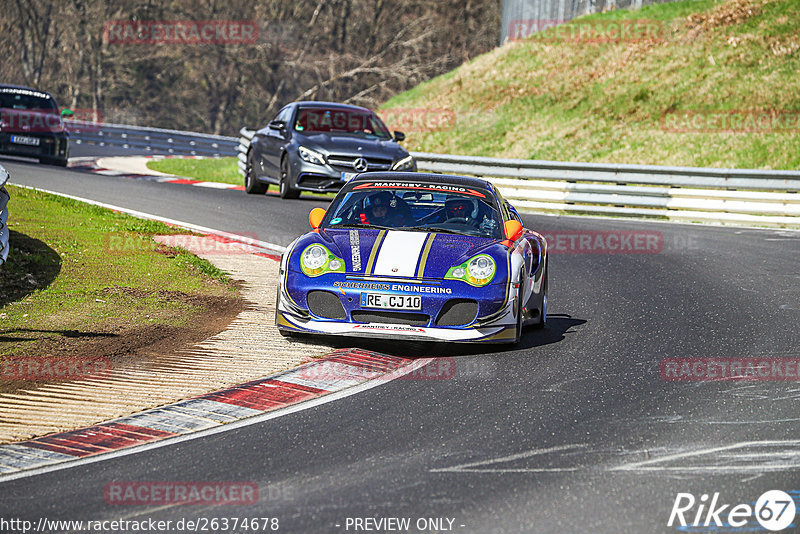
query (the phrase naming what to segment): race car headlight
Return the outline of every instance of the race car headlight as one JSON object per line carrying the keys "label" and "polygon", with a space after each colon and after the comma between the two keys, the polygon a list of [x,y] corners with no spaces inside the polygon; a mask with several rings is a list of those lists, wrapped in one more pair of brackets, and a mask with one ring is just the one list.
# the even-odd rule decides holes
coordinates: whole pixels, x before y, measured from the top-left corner
{"label": "race car headlight", "polygon": [[494,260],[490,255],[482,254],[474,257],[459,265],[451,267],[445,276],[445,279],[457,280],[461,280],[477,287],[481,287],[487,285],[493,278],[496,271],[496,264]]}
{"label": "race car headlight", "polygon": [[313,277],[332,272],[345,272],[344,262],[333,254],[323,246],[318,244],[314,244],[307,247],[300,256],[300,263],[302,271],[305,275]]}
{"label": "race car headlight", "polygon": [[300,156],[304,161],[315,164],[324,165],[325,161],[323,154],[320,153],[302,146],[299,146],[298,151]]}
{"label": "race car headlight", "polygon": [[410,155],[395,163],[392,167],[392,170],[396,170],[400,171],[413,169],[414,163],[413,157]]}

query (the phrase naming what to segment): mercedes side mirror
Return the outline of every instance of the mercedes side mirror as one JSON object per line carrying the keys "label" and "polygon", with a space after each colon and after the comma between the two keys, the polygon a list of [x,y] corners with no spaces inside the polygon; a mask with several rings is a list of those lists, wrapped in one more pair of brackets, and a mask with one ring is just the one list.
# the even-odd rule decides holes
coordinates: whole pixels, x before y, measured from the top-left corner
{"label": "mercedes side mirror", "polygon": [[400,131],[394,131],[394,140],[398,142],[404,141],[406,137],[404,133]]}

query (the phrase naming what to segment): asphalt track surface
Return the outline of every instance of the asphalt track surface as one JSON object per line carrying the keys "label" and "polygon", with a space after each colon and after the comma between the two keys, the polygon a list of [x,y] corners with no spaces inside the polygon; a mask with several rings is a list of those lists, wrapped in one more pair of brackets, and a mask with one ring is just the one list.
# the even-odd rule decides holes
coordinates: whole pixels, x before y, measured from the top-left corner
{"label": "asphalt track surface", "polygon": [[[643,254],[553,254],[550,259],[549,323],[546,331],[527,331],[516,348],[406,346],[356,342],[349,344],[401,355],[449,355],[456,371],[439,380],[396,380],[346,398],[250,426],[134,454],[0,483],[0,518],[89,520],[276,517],[282,532],[369,532],[353,528],[354,518],[411,518],[411,532],[433,532],[415,527],[419,518],[453,518],[452,532],[678,532],[666,525],[678,492],[719,495],[719,504],[753,503],[766,490],[800,491],[800,384],[796,381],[664,381],[658,371],[662,358],[800,357],[800,233],[582,218],[527,215],[526,226],[545,232],[635,231],[661,234],[663,251]],[[273,196],[255,197],[239,192],[109,177],[1,159],[14,183],[67,193],[285,245],[307,227],[307,214],[320,200],[285,201]],[[111,481],[244,481],[259,484],[259,501],[250,505],[118,506],[105,503],[103,489]],[[697,506],[685,513],[692,522]]]}

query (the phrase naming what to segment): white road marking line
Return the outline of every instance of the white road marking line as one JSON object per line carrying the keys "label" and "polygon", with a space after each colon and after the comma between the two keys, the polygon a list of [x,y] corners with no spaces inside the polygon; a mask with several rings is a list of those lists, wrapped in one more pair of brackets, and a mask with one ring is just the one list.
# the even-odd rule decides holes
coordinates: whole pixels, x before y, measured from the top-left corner
{"label": "white road marking line", "polygon": [[489,473],[510,472],[549,472],[572,471],[577,470],[577,468],[520,468],[498,469],[476,469],[477,467],[513,461],[551,453],[569,450],[585,449],[587,444],[570,444],[568,445],[557,446],[541,449],[535,449],[521,453],[518,453],[494,459],[463,464],[445,468],[432,469],[431,472],[485,472]]}
{"label": "white road marking line", "polygon": [[199,187],[213,188],[218,189],[231,189],[237,186],[233,184],[224,183],[210,182],[201,181],[196,183],[191,184],[191,185]]}
{"label": "white road marking line", "polygon": [[797,460],[780,465],[766,463],[772,455],[775,459],[786,459],[785,451],[778,451],[772,452],[764,451],[760,456],[764,462],[752,465],[690,465],[673,467],[661,465],[668,462],[749,447],[762,447],[781,446],[797,448],[800,444],[800,440],[765,440],[763,441],[752,441],[673,454],[638,462],[634,462],[620,466],[609,468],[613,471],[739,471],[768,470],[781,470],[794,469],[800,467],[800,450],[794,451]]}

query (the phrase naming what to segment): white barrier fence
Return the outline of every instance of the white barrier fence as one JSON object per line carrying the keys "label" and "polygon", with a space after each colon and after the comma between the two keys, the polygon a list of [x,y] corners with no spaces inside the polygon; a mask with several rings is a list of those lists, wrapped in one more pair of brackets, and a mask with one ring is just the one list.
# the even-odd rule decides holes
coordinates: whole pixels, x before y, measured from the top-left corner
{"label": "white barrier fence", "polygon": [[[519,210],[533,212],[566,213],[654,218],[686,222],[700,222],[795,228],[800,228],[800,171],[779,171],[561,162],[477,157],[413,152],[419,171],[477,176],[490,180]],[[247,154],[254,131],[241,128],[238,149],[239,171],[244,174]]]}
{"label": "white barrier fence", "polygon": [[183,131],[102,123],[88,123],[67,120],[65,123],[70,133],[70,141],[103,146],[112,146],[151,151],[155,154],[167,154],[216,157],[236,155],[237,138]]}
{"label": "white barrier fence", "polygon": [[8,206],[8,202],[11,197],[4,186],[9,177],[8,172],[0,164],[0,266],[4,263],[8,257],[10,245],[9,244],[9,236],[8,219],[9,215]]}

